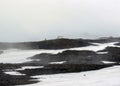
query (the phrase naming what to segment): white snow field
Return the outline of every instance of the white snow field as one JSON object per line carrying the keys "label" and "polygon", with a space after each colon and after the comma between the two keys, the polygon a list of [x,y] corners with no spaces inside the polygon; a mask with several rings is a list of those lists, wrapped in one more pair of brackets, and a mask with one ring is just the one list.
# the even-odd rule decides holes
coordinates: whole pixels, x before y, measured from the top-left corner
{"label": "white snow field", "polygon": [[19,86],[120,86],[120,66],[115,66],[113,67],[105,68],[100,70],[92,71],[83,72],[79,73],[68,73],[62,74],[46,75],[34,76],[32,77],[39,78],[38,80],[41,81],[35,84],[23,85],[16,85]]}
{"label": "white snow field", "polygon": [[31,57],[37,54],[44,53],[51,53],[55,54],[59,52],[59,50],[21,50],[15,49],[11,49],[9,50],[4,50],[4,53],[2,54],[0,54],[0,63],[22,63],[25,62],[30,61],[32,60],[27,58],[30,57]]}
{"label": "white snow field", "polygon": [[49,53],[56,54],[63,51],[68,50],[88,50],[97,51],[105,49],[107,46],[114,46],[119,47],[113,44],[117,43],[118,42],[113,42],[109,43],[92,43],[96,45],[93,45],[84,47],[72,48],[67,49],[53,50],[42,50],[44,49],[36,50],[22,50],[14,49],[4,50],[4,53],[2,54],[0,54],[0,63],[21,63],[29,61],[30,61],[32,60],[27,58],[30,57],[31,57],[37,54],[44,53]]}

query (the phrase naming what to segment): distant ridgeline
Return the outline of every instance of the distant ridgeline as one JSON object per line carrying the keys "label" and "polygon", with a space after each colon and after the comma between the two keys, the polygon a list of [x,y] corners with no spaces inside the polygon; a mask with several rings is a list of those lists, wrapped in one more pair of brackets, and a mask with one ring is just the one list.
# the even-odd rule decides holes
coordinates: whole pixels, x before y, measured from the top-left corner
{"label": "distant ridgeline", "polygon": [[87,46],[91,44],[86,41],[82,39],[56,39],[54,40],[47,40],[35,42],[28,42],[14,43],[0,43],[0,49],[17,48],[20,49],[62,49],[67,48],[78,47]]}
{"label": "distant ridgeline", "polygon": [[110,37],[109,38],[105,38],[95,39],[68,39],[64,38],[51,40],[47,40],[34,42],[26,42],[12,43],[2,43],[1,41],[0,45],[0,49],[8,49],[12,48],[25,49],[62,49],[67,48],[80,47],[87,46],[91,45],[90,42],[103,43],[109,42],[113,42],[118,41],[116,42],[120,41],[120,38],[116,38]]}

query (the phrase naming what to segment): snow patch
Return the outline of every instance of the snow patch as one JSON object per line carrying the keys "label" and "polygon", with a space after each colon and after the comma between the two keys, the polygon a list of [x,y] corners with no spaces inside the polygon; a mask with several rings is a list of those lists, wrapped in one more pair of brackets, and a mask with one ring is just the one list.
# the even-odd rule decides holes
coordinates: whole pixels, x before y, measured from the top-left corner
{"label": "snow patch", "polygon": [[105,64],[110,64],[115,63],[117,62],[107,61],[101,61]]}
{"label": "snow patch", "polygon": [[97,52],[97,54],[107,54],[109,52]]}
{"label": "snow patch", "polygon": [[6,73],[4,74],[13,75],[24,75],[26,74],[21,74],[21,73],[14,71],[8,71],[3,73]]}
{"label": "snow patch", "polygon": [[16,69],[17,70],[21,70],[30,69],[43,68],[45,67],[43,66],[24,66],[24,67]]}
{"label": "snow patch", "polygon": [[59,62],[50,62],[50,64],[63,64],[67,61],[61,61]]}

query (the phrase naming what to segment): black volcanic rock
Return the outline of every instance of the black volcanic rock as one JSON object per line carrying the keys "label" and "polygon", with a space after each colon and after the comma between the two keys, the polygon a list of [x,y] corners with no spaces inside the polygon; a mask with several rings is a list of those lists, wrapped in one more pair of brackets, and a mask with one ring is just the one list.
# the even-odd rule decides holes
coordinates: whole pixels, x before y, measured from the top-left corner
{"label": "black volcanic rock", "polygon": [[104,57],[110,60],[111,61],[120,62],[120,48],[118,47],[106,47],[106,49],[99,51],[102,52],[108,52]]}
{"label": "black volcanic rock", "polygon": [[4,73],[6,70],[13,70],[17,68],[20,68],[21,65],[17,64],[4,64],[0,63],[0,86],[9,86],[22,85],[35,83],[39,82],[36,80],[35,82],[35,78],[32,78],[28,75],[11,75]]}
{"label": "black volcanic rock", "polygon": [[92,39],[70,39],[64,38],[60,39],[48,40],[41,41],[31,42],[25,42],[11,43],[0,43],[0,49],[7,49],[11,48],[26,49],[63,49],[68,48],[79,47],[88,46],[92,44],[90,43],[100,43],[115,42],[120,42],[120,38],[118,37],[119,38],[115,37],[117,38],[111,37],[105,37],[107,38]]}
{"label": "black volcanic rock", "polygon": [[46,65],[45,67],[41,69],[42,68],[32,69],[21,70],[18,72],[31,76],[38,75],[49,74],[53,74],[64,73],[79,72],[84,71],[95,70],[107,67],[114,66],[112,65],[103,64],[101,65],[97,64],[99,65],[95,64],[49,64],[51,65]]}
{"label": "black volcanic rock", "polygon": [[85,50],[77,51],[79,50],[67,50],[65,51],[61,52],[63,53],[59,53],[57,54],[62,56],[69,55],[77,55],[75,56],[80,55],[86,55],[84,56],[88,55],[92,55],[97,54],[93,51]]}
{"label": "black volcanic rock", "polygon": [[87,39],[86,41],[90,42],[101,43],[116,42],[120,42],[120,37],[101,37],[103,38],[95,39]]}
{"label": "black volcanic rock", "polygon": [[114,44],[120,46],[120,42],[118,43]]}
{"label": "black volcanic rock", "polygon": [[37,49],[61,49],[68,48],[77,47],[81,47],[91,45],[89,43],[81,39],[81,40],[67,39],[58,39],[54,40],[49,40],[38,42],[34,42],[28,43],[29,46],[34,49],[34,48]]}
{"label": "black volcanic rock", "polygon": [[119,55],[120,53],[120,47],[107,47],[103,50],[100,51],[103,52],[107,52],[111,54],[114,54]]}
{"label": "black volcanic rock", "polygon": [[81,51],[71,50],[68,50],[64,51],[62,53],[54,54],[49,54],[45,53],[36,55],[30,58],[33,59],[40,59],[40,61],[36,61],[39,63],[43,65],[49,64],[51,62],[55,62],[66,61],[66,64],[103,64],[101,62],[103,59],[103,55],[99,55],[92,51],[86,51],[88,50]]}
{"label": "black volcanic rock", "polygon": [[91,44],[86,41],[82,39],[77,40],[75,39],[56,39],[54,40],[47,40],[36,42],[28,42],[14,43],[0,43],[0,49],[14,48],[23,49],[62,49],[67,48],[80,47],[87,46]]}
{"label": "black volcanic rock", "polygon": [[[104,50],[99,52],[106,52],[106,49],[108,53],[104,54],[97,54],[96,52],[92,51],[84,50],[80,51],[74,50],[67,50],[57,54],[53,54],[45,53],[39,54],[32,57],[30,58],[33,59],[33,64],[34,62],[35,61],[35,63],[40,63],[38,64],[47,65],[51,63],[49,62],[58,62],[65,61],[64,65],[65,64],[103,64],[102,61],[113,61],[117,63],[120,62],[120,48],[112,47],[108,47]],[[37,60],[36,62],[35,60],[36,58]]]}
{"label": "black volcanic rock", "polygon": [[29,81],[33,78],[30,78],[30,76],[16,76],[18,75],[13,76],[5,74],[0,72],[0,86],[13,86],[20,85],[31,84],[39,82],[37,81]]}

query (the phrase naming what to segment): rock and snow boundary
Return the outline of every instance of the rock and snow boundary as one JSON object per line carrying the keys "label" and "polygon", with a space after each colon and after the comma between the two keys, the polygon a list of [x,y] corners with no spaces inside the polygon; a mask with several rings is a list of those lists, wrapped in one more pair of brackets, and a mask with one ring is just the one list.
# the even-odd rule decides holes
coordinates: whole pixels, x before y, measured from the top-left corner
{"label": "rock and snow boundary", "polygon": [[109,43],[92,43],[96,45],[85,46],[87,47],[70,48],[66,49],[54,50],[45,50],[41,49],[35,50],[37,49],[30,50],[26,50],[12,49],[2,51],[5,53],[0,54],[0,63],[21,63],[30,61],[32,60],[27,58],[30,57],[31,57],[37,54],[45,53],[49,53],[56,54],[62,52],[66,50],[88,50],[95,51],[96,52],[104,49],[109,46],[116,47],[120,47],[116,45],[113,45],[119,42],[113,42]]}
{"label": "rock and snow boundary", "polygon": [[78,73],[72,73],[60,74],[48,75],[32,76],[35,78],[40,78],[37,80],[41,81],[39,83],[27,85],[18,85],[21,86],[120,86],[120,66],[114,66],[112,67],[106,68],[95,71],[90,71]]}
{"label": "rock and snow boundary", "polygon": [[[54,75],[40,75],[39,73],[37,74],[35,73],[42,71],[49,71],[46,69],[44,70],[44,66],[39,65],[35,66],[31,65],[32,64],[28,65],[23,65],[24,61],[25,63],[33,61],[33,59],[28,58],[36,55],[37,54],[47,53],[52,54],[58,54],[64,51],[69,50],[73,50],[81,51],[86,50],[93,51],[96,53],[101,55],[106,54],[112,54],[110,53],[105,51],[101,51],[107,48],[105,47],[120,47],[114,44],[118,43],[116,42],[112,42],[110,43],[93,43],[93,45],[91,45],[83,47],[72,48],[55,50],[42,50],[44,49],[21,50],[14,49],[8,50],[4,50],[3,53],[0,54],[0,63],[5,63],[14,64],[11,66],[12,70],[10,71],[4,71],[4,76],[8,76],[8,75],[13,78],[13,76],[15,81],[16,76],[17,77],[21,77],[21,79],[24,77],[28,78],[26,80],[26,81],[21,82],[17,81],[19,82],[13,85],[17,85],[16,84],[19,86],[18,83],[21,86],[25,86],[23,85],[20,84],[26,84],[25,83],[25,82],[31,80],[30,77],[34,79],[34,78],[38,78],[38,82],[39,80],[40,82],[34,84],[27,82],[30,84],[24,85],[27,86],[64,86],[68,85],[71,86],[120,86],[120,81],[119,83],[120,77],[120,66],[117,66],[106,68],[99,70],[95,71],[91,71],[76,73],[70,73],[58,74],[54,73]],[[61,66],[61,65],[66,63],[68,62],[63,60],[61,61],[55,61],[49,62],[50,66],[48,66],[48,70],[51,67],[58,67],[58,64],[60,68]],[[104,60],[100,62],[106,64],[113,64],[116,62],[113,62]],[[35,60],[39,60],[38,63],[43,59],[37,59]],[[69,65],[71,69],[71,66],[68,64],[66,67],[68,66],[69,69]],[[7,65],[6,68],[9,68],[9,65]],[[3,69],[1,69],[2,74],[3,73]],[[1,64],[5,66],[7,64]],[[11,82],[14,83],[14,81],[13,82],[11,78]],[[16,65],[17,65],[19,66],[17,68]],[[51,71],[53,71],[52,68]],[[31,72],[32,74],[32,75],[30,74]],[[21,64],[19,65],[17,64]],[[99,51],[101,52],[98,52]],[[115,54],[116,56],[116,53]]]}

